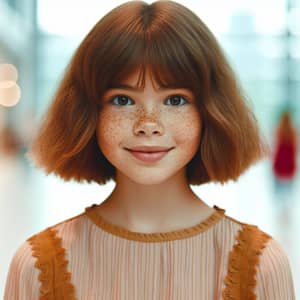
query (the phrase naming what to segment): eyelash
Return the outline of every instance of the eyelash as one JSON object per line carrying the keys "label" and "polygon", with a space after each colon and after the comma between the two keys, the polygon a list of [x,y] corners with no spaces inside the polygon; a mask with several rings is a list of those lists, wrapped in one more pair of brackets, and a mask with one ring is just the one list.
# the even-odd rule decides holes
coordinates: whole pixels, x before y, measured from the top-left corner
{"label": "eyelash", "polygon": [[[125,95],[116,95],[111,97],[109,102],[113,105],[120,106],[129,106],[127,105],[119,105],[114,102],[114,99],[117,99],[119,97],[124,97],[128,99],[129,99],[133,100],[131,98]],[[168,96],[166,100],[168,100],[173,97],[180,97],[180,99],[184,99],[185,103],[180,105],[170,105],[173,106],[182,106],[188,103],[188,102],[185,96],[179,95],[181,94],[178,94],[174,95]]]}

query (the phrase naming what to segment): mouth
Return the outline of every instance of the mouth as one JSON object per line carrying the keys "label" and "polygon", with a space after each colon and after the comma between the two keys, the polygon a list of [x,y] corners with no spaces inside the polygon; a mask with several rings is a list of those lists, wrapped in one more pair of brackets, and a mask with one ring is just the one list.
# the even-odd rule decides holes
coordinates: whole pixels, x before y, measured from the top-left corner
{"label": "mouth", "polygon": [[129,151],[137,152],[150,153],[165,152],[170,150],[174,148],[175,147],[169,147],[151,146],[137,146],[139,147],[125,148],[125,149]]}
{"label": "mouth", "polygon": [[164,150],[154,151],[153,150],[149,151],[145,151],[145,148],[143,151],[134,149],[135,150],[131,149],[125,148],[125,150],[129,151],[134,157],[144,162],[155,162],[163,158],[167,153],[173,149],[174,148],[165,148]]}

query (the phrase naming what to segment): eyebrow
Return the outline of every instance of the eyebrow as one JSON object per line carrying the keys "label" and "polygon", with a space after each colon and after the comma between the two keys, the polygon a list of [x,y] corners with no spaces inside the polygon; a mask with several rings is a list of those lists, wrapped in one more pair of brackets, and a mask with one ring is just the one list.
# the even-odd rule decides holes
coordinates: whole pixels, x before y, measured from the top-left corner
{"label": "eyebrow", "polygon": [[[135,91],[142,90],[142,88],[139,88],[122,83],[116,83],[118,84],[114,84],[110,85],[108,90],[115,89],[122,89],[126,90]],[[192,90],[186,87],[169,86],[163,87],[161,86],[157,89],[161,91],[162,90],[179,89],[184,89],[190,91]]]}

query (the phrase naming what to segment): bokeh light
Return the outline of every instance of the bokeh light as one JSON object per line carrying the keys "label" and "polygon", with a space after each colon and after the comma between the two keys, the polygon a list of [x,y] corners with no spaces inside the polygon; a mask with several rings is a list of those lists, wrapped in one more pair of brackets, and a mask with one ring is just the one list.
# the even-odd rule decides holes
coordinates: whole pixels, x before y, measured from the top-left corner
{"label": "bokeh light", "polygon": [[2,63],[4,64],[0,64],[0,82],[5,81],[12,81],[16,82],[18,78],[18,72],[15,66],[11,64]]}
{"label": "bokeh light", "polygon": [[19,86],[13,81],[1,81],[0,84],[0,104],[6,107],[11,107],[17,104],[19,101],[21,97],[21,91]]}

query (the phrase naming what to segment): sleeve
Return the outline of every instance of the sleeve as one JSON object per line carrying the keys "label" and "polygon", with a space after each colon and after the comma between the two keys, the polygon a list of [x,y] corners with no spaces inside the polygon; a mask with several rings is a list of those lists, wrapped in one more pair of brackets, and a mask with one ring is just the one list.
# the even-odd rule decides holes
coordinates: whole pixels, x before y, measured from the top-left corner
{"label": "sleeve", "polygon": [[284,251],[278,242],[274,239],[270,239],[263,251],[260,258],[260,261],[257,272],[257,277],[256,294],[258,300],[295,300],[295,293],[291,270],[289,262],[287,257]]}
{"label": "sleeve", "polygon": [[4,292],[4,300],[39,300],[39,295],[40,283],[38,279],[39,271],[34,265],[36,260],[32,255],[31,247],[27,241],[18,248],[14,255],[10,264],[6,281]]}

